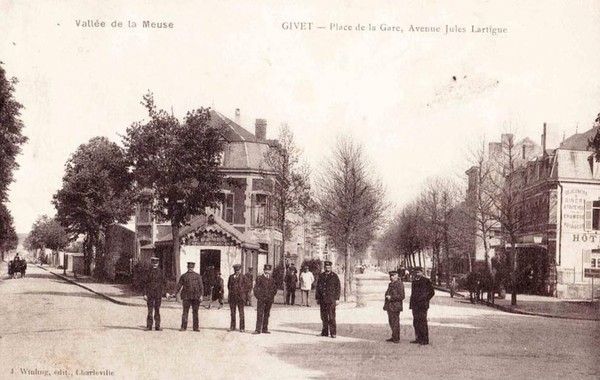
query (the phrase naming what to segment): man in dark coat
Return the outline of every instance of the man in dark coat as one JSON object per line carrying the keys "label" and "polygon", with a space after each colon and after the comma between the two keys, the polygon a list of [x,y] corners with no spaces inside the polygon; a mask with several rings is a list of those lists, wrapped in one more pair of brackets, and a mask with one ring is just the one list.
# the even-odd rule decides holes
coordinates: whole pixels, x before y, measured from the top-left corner
{"label": "man in dark coat", "polygon": [[253,268],[249,266],[247,273],[244,275],[246,288],[246,306],[251,306],[251,294],[253,286],[253,280],[254,282],[253,275]]}
{"label": "man in dark coat", "polygon": [[165,286],[165,277],[162,270],[159,267],[159,259],[155,257],[151,257],[151,268],[147,275],[144,289],[144,293],[147,303],[148,312],[147,317],[147,325],[146,330],[152,330],[153,320],[154,320],[155,331],[161,331],[160,322],[160,309],[162,297]]}
{"label": "man in dark coat", "polygon": [[390,281],[385,296],[384,310],[386,310],[388,314],[388,319],[392,332],[392,337],[386,340],[389,342],[398,343],[400,342],[400,313],[403,309],[402,301],[404,300],[405,296],[403,282],[399,279],[399,275],[397,271],[389,271]]}
{"label": "man in dark coat", "polygon": [[244,332],[245,330],[244,308],[247,294],[247,287],[245,278],[241,273],[241,265],[237,264],[233,265],[234,274],[230,275],[228,281],[228,298],[230,309],[230,327],[229,331],[235,331],[236,327],[236,307],[238,311],[240,320],[239,325],[240,332]]}
{"label": "man in dark coat", "polygon": [[322,329],[321,336],[331,336],[331,338],[336,338],[336,307],[339,303],[340,293],[340,280],[336,273],[332,272],[332,263],[329,261],[324,261],[324,267],[325,271],[319,275],[317,282],[315,297],[320,306],[320,311],[322,322]]}
{"label": "man in dark coat", "polygon": [[413,317],[413,324],[415,332],[415,340],[410,342],[425,345],[429,344],[428,328],[427,321],[427,314],[430,300],[434,294],[434,289],[429,279],[424,277],[422,268],[418,267],[415,270],[415,278],[412,283],[410,302],[410,309],[412,309]]}
{"label": "man in dark coat", "polygon": [[258,334],[262,333],[269,334],[268,326],[270,311],[275,296],[277,292],[277,286],[271,274],[272,266],[267,263],[264,267],[264,273],[256,279],[256,283],[254,287],[254,294],[257,299],[257,314],[256,329],[254,334]]}
{"label": "man in dark coat", "polygon": [[181,290],[181,297],[183,304],[183,308],[182,321],[180,331],[184,331],[187,330],[187,325],[190,305],[192,309],[193,319],[193,331],[199,331],[198,309],[203,296],[203,286],[202,277],[194,271],[195,263],[193,262],[188,262],[187,265],[188,271],[181,276],[178,283],[176,294],[178,294]]}
{"label": "man in dark coat", "polygon": [[285,305],[295,305],[295,293],[297,285],[298,280],[297,271],[294,265],[295,264],[291,264],[290,268],[288,268],[285,278],[286,290],[286,294]]}

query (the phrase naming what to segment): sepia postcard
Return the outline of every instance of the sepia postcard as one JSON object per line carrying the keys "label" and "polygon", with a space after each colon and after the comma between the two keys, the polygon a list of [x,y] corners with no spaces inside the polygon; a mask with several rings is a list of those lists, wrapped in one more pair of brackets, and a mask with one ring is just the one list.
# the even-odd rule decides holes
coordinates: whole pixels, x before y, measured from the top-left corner
{"label": "sepia postcard", "polygon": [[157,1],[0,0],[0,379],[384,379],[599,379],[600,363],[600,1],[429,0]]}

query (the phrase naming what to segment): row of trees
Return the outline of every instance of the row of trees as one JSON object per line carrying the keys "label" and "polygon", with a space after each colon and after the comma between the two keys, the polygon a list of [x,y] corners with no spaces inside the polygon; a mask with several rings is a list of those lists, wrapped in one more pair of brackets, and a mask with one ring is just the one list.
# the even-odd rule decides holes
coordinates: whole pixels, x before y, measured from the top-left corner
{"label": "row of trees", "polygon": [[490,255],[492,249],[491,240],[498,237],[503,246],[496,250],[496,262],[502,271],[511,273],[509,285],[512,289],[512,303],[516,304],[516,292],[517,270],[516,247],[519,237],[525,230],[529,222],[527,213],[523,211],[523,179],[521,169],[529,157],[525,157],[526,148],[520,143],[516,143],[512,134],[505,134],[500,144],[491,152],[486,152],[484,143],[472,153],[471,161],[472,166],[467,173],[471,179],[465,196],[459,185],[450,178],[437,178],[428,180],[423,189],[413,202],[403,207],[378,241],[377,255],[383,259],[395,258],[409,265],[416,263],[409,259],[417,253],[430,252],[432,261],[432,277],[437,282],[448,281],[453,272],[452,261],[465,261],[469,272],[473,270],[473,261],[477,242],[483,251],[488,274],[492,269]]}
{"label": "row of trees", "polygon": [[27,139],[22,132],[23,128],[23,124],[20,118],[20,113],[23,106],[14,98],[15,86],[19,81],[15,78],[7,78],[6,73],[3,67],[3,62],[0,62],[0,251],[1,259],[4,260],[4,255],[8,251],[16,248],[18,243],[18,237],[15,230],[13,218],[6,204],[8,197],[8,187],[14,180],[14,173],[18,166],[16,159]]}

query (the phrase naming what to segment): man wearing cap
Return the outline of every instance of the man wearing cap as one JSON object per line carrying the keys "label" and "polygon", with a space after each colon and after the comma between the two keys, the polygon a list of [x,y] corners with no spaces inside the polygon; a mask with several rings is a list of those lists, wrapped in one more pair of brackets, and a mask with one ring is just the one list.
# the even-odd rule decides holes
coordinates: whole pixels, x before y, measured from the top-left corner
{"label": "man wearing cap", "polygon": [[415,343],[423,345],[429,344],[428,328],[427,321],[427,314],[430,300],[434,294],[434,289],[430,280],[424,277],[422,268],[418,267],[415,270],[415,278],[412,283],[410,302],[410,309],[412,309],[413,317],[413,324],[415,332],[415,339],[409,343]]}
{"label": "man wearing cap", "polygon": [[230,331],[235,331],[236,327],[236,307],[238,311],[240,320],[239,325],[240,332],[244,332],[245,330],[244,308],[246,300],[247,292],[245,279],[241,272],[241,264],[236,264],[233,266],[234,274],[230,275],[228,281],[228,298],[230,309]]}
{"label": "man wearing cap", "polygon": [[390,281],[385,296],[384,310],[387,310],[389,324],[392,331],[392,337],[386,340],[389,342],[398,343],[400,342],[400,313],[403,309],[402,301],[405,297],[403,282],[399,279],[399,275],[397,271],[389,271]]}
{"label": "man wearing cap", "polygon": [[317,283],[315,297],[320,306],[320,311],[322,323],[322,329],[321,336],[331,336],[331,338],[336,338],[336,307],[339,302],[340,294],[340,280],[336,273],[332,272],[332,263],[329,261],[325,261],[324,264],[325,271],[319,275]]}
{"label": "man wearing cap", "polygon": [[248,270],[244,276],[245,280],[246,298],[246,306],[251,306],[251,294],[253,286],[253,280],[254,282],[253,275],[253,267],[249,267]]}
{"label": "man wearing cap", "polygon": [[183,308],[182,321],[180,331],[184,331],[187,330],[187,325],[190,305],[192,309],[193,319],[193,331],[199,331],[198,309],[201,301],[202,301],[203,289],[202,277],[194,271],[195,262],[188,262],[187,265],[188,271],[181,276],[178,283],[176,294],[178,294],[181,290],[181,297],[183,304]]}
{"label": "man wearing cap", "polygon": [[262,333],[269,334],[268,326],[270,311],[275,296],[277,292],[277,286],[274,281],[271,274],[272,266],[268,264],[264,264],[264,273],[256,278],[256,283],[254,287],[254,294],[257,299],[257,314],[256,329],[254,334],[258,334]]}
{"label": "man wearing cap", "polygon": [[151,257],[151,268],[149,271],[145,282],[144,293],[147,303],[148,312],[147,317],[147,325],[146,330],[152,330],[153,320],[154,318],[154,324],[155,330],[159,331],[161,330],[160,323],[160,309],[162,297],[165,285],[165,278],[163,272],[159,267],[159,259],[156,257]]}

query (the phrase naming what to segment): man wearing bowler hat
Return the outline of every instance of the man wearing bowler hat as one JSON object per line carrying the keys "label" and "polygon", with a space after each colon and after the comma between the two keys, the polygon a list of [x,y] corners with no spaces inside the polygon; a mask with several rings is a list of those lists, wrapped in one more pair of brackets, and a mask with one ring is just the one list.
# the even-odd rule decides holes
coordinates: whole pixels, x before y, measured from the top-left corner
{"label": "man wearing bowler hat", "polygon": [[412,283],[410,302],[410,309],[412,309],[413,317],[413,324],[415,332],[415,339],[409,343],[415,343],[423,345],[429,344],[428,328],[427,319],[427,314],[430,300],[434,294],[434,289],[431,283],[431,281],[423,276],[423,271],[421,267],[417,267],[415,270],[415,278]]}
{"label": "man wearing bowler hat", "polygon": [[387,310],[389,324],[392,331],[392,337],[386,340],[389,342],[398,343],[400,342],[400,313],[403,308],[402,302],[405,297],[403,282],[399,279],[399,275],[397,271],[389,271],[390,278],[390,282],[387,290],[385,294],[384,310]]}
{"label": "man wearing bowler hat", "polygon": [[203,288],[202,277],[194,271],[195,263],[193,262],[188,262],[187,265],[188,271],[181,276],[178,283],[176,294],[178,294],[181,290],[181,297],[183,304],[183,308],[182,321],[180,331],[184,331],[187,330],[187,325],[190,306],[192,307],[193,321],[193,331],[199,331],[199,326],[198,311],[201,300],[202,302]]}
{"label": "man wearing bowler hat", "polygon": [[152,330],[153,320],[154,318],[154,324],[155,330],[160,331],[160,307],[165,285],[165,277],[162,270],[159,267],[159,258],[155,257],[150,258],[151,264],[151,268],[147,275],[144,289],[144,293],[147,303],[148,312],[147,317],[147,330]]}
{"label": "man wearing bowler hat", "polygon": [[340,293],[340,281],[338,275],[332,271],[332,263],[329,261],[324,261],[324,267],[325,271],[319,275],[317,282],[315,297],[320,306],[320,311],[322,323],[322,329],[321,336],[331,336],[331,338],[336,338],[336,307],[339,303]]}
{"label": "man wearing bowler hat", "polygon": [[235,331],[236,327],[236,307],[238,311],[240,320],[239,325],[240,332],[244,332],[245,330],[244,308],[247,294],[247,287],[245,278],[241,273],[241,264],[236,264],[233,266],[234,274],[230,275],[228,281],[228,300],[230,308],[230,327],[229,331]]}
{"label": "man wearing bowler hat", "polygon": [[264,264],[264,271],[262,275],[257,277],[255,286],[254,287],[254,294],[257,299],[257,314],[256,329],[254,334],[258,334],[262,333],[266,334],[270,334],[268,327],[270,311],[277,291],[277,286],[274,281],[271,274],[272,266],[268,264]]}

